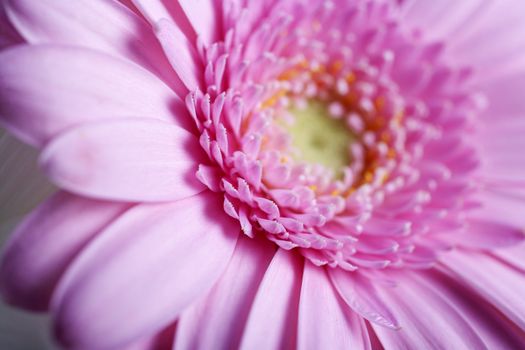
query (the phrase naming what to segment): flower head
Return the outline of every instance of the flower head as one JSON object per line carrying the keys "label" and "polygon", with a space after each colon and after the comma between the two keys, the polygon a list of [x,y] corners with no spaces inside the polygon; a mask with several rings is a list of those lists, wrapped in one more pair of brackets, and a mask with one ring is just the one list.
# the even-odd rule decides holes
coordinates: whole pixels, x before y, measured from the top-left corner
{"label": "flower head", "polygon": [[129,345],[160,347],[160,341],[178,348],[468,348],[517,348],[524,344],[525,310],[520,305],[520,293],[525,291],[522,260],[524,162],[519,150],[525,107],[514,91],[520,89],[525,49],[509,41],[494,47],[488,32],[499,38],[514,29],[493,19],[521,22],[525,9],[518,1],[508,1],[519,17],[500,4],[471,0],[436,20],[450,3],[428,4],[422,1],[212,1],[84,1],[76,2],[12,0],[5,3],[7,48],[0,55],[0,121],[19,138],[41,149],[40,166],[60,190],[22,223],[8,245],[1,269],[2,292],[9,302],[28,309],[52,311],[57,339],[66,347],[117,348]]}

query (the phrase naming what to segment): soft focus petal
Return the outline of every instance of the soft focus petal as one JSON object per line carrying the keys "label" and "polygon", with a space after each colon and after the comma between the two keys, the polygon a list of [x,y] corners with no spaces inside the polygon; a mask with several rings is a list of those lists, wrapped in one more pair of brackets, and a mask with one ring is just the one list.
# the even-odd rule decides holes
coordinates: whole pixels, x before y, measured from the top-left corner
{"label": "soft focus petal", "polygon": [[18,33],[9,21],[5,12],[5,4],[6,0],[2,0],[0,3],[0,49],[4,49],[10,46],[22,43],[23,41],[22,37]]}
{"label": "soft focus petal", "polygon": [[352,308],[358,314],[372,322],[391,329],[397,329],[399,325],[390,308],[390,305],[378,295],[376,289],[369,280],[362,276],[349,273],[341,269],[336,269],[328,271],[334,286],[348,306]]}
{"label": "soft focus petal", "polygon": [[178,26],[169,20],[163,19],[156,24],[156,30],[158,39],[162,46],[170,63],[177,74],[188,90],[191,91],[201,87],[203,65],[200,62],[195,49]]}
{"label": "soft focus petal", "polygon": [[83,195],[99,198],[129,201],[163,201],[181,199],[202,191],[205,187],[195,176],[199,158],[196,137],[178,126],[158,120],[142,118],[134,118],[86,124],[65,133],[53,140],[43,151],[40,160],[43,170],[58,186]]}
{"label": "soft focus petal", "polygon": [[117,348],[137,339],[154,333],[166,326],[181,313],[183,309],[202,296],[210,289],[225,269],[233,252],[239,231],[233,221],[220,211],[220,205],[214,193],[207,192],[170,204],[140,205],[130,210],[88,246],[68,270],[59,285],[52,303],[55,317],[56,335],[65,346],[93,349]]}
{"label": "soft focus petal", "polygon": [[457,242],[458,245],[477,249],[484,249],[488,250],[513,246],[518,244],[525,240],[525,234],[524,229],[520,227],[516,227],[496,221],[492,221],[481,219],[470,219],[464,232],[453,234],[448,238],[450,242]]}
{"label": "soft focus petal", "polygon": [[443,259],[442,263],[447,267],[454,278],[460,281],[480,295],[494,306],[520,328],[525,330],[525,305],[522,301],[525,294],[525,285],[524,272],[510,268],[506,265],[484,254],[473,252],[456,251],[447,254],[447,259]]}
{"label": "soft focus petal", "polygon": [[428,349],[484,349],[485,347],[482,341],[462,315],[460,311],[454,309],[450,303],[437,293],[408,277],[403,276],[406,272],[402,274],[396,274],[396,280],[400,282],[397,287],[388,289],[382,293],[384,299],[388,302],[399,321],[401,328],[394,332],[386,328],[373,324],[374,329],[385,349],[401,349],[405,348]]}
{"label": "soft focus petal", "polygon": [[40,45],[38,46],[24,46],[5,51],[0,54],[0,122],[22,139],[35,145],[41,145],[60,132],[74,125],[105,118],[137,115],[158,119],[183,124],[188,115],[180,112],[181,101],[168,87],[149,72],[134,64],[100,53],[86,49],[57,46]]}
{"label": "soft focus petal", "polygon": [[201,301],[193,305],[183,313],[178,323],[175,349],[225,349],[225,350],[238,348],[250,309],[262,279],[275,252],[275,248],[272,244],[259,239],[251,239],[244,237],[240,237],[234,253],[226,271],[208,295]]}
{"label": "soft focus petal", "polygon": [[38,208],[22,222],[11,238],[2,257],[2,262],[0,268],[0,285],[3,296],[12,304],[28,309],[41,311],[47,309],[51,295],[60,277],[77,254],[97,233],[126,209],[129,205],[94,201],[82,198],[63,192],[59,192]]}
{"label": "soft focus petal", "polygon": [[[523,136],[525,130],[525,110],[519,107],[525,108],[521,95],[513,90],[525,89],[525,73],[520,81],[510,82],[506,85],[501,86],[500,93],[495,89],[490,88],[491,101],[496,101],[489,106],[482,124],[479,128],[478,135],[480,147],[483,157],[479,177],[488,185],[493,185],[504,189],[505,185],[514,184],[518,187],[525,188],[525,154],[519,151],[525,147]],[[497,94],[502,97],[493,97],[492,94]]]}
{"label": "soft focus petal", "polygon": [[137,7],[142,14],[150,23],[153,27],[162,19],[172,19],[189,40],[191,42],[195,44],[196,39],[196,35],[194,30],[183,11],[178,1],[167,1],[163,0],[161,1],[139,0],[129,0]]}
{"label": "soft focus petal", "polygon": [[153,48],[146,45],[152,41],[149,37],[139,41],[138,33],[143,33],[147,34],[145,22],[140,20],[138,16],[124,6],[114,1],[87,0],[81,0],[73,2],[67,1],[46,0],[35,2],[24,0],[10,0],[7,4],[7,9],[10,20],[29,43],[34,44],[59,44],[80,46],[95,49],[143,64],[147,66],[147,59],[143,56],[150,54]]}
{"label": "soft focus petal", "polygon": [[492,253],[499,257],[508,264],[512,266],[521,270],[521,272],[525,273],[525,243],[521,243],[512,247],[498,250]]}
{"label": "soft focus petal", "polygon": [[[465,22],[469,20],[477,11],[484,10],[490,2],[483,0],[465,0],[460,3],[453,0],[432,1],[424,0],[406,0],[402,2],[401,9],[404,21],[424,31],[425,34],[440,38],[445,38],[452,34],[456,34],[455,31],[464,27]],[[427,25],[432,22],[432,26]]]}
{"label": "soft focus petal", "polygon": [[486,348],[491,349],[517,349],[521,348],[524,340],[524,333],[515,327],[488,303],[475,293],[473,293],[460,283],[445,275],[436,271],[429,271],[416,274],[410,274],[410,278],[430,289],[432,293],[436,293],[447,303],[454,308],[454,311],[459,313],[464,320],[477,334],[482,340]]}
{"label": "soft focus petal", "polygon": [[296,339],[298,312],[298,303],[301,285],[302,261],[295,254],[279,249],[275,255],[266,272],[260,286],[251,309],[241,343],[240,349],[287,349],[296,347]]}
{"label": "soft focus petal", "polygon": [[301,291],[299,310],[298,337],[298,349],[302,350],[327,348],[332,349],[371,349],[370,339],[363,319],[351,310],[344,302],[333,287],[324,269],[307,262],[304,269]]}
{"label": "soft focus petal", "polygon": [[178,0],[179,3],[187,17],[190,23],[199,37],[208,45],[214,42],[221,37],[221,29],[219,25],[220,17],[219,18],[221,3],[223,1],[215,0]]}

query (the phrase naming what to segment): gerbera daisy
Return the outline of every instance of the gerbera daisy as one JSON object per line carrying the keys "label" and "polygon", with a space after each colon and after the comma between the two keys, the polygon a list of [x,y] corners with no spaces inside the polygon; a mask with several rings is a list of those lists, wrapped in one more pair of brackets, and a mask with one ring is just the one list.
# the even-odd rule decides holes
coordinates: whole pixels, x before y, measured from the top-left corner
{"label": "gerbera daisy", "polygon": [[189,0],[107,0],[47,1],[11,0],[2,2],[2,51],[0,55],[0,123],[15,136],[40,150],[39,167],[59,190],[21,223],[7,245],[0,269],[0,287],[5,300],[24,309],[51,313],[55,338],[64,348],[95,349],[150,348],[203,349],[517,349],[525,347],[524,208],[525,165],[522,153],[525,105],[523,101],[525,48],[521,35],[525,30],[525,4],[522,0],[412,1],[360,0],[305,1]]}

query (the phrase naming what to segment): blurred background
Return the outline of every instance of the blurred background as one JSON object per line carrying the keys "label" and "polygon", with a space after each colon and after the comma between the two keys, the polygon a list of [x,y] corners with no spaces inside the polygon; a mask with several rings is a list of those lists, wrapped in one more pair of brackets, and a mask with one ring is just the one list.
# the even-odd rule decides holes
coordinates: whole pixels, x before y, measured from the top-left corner
{"label": "blurred background", "polygon": [[[39,173],[36,165],[37,159],[37,152],[31,148],[21,143],[0,129],[0,254],[3,254],[5,243],[11,231],[22,218],[34,207],[53,192],[53,188]],[[46,350],[57,349],[50,336],[48,315],[28,313],[11,307],[0,301],[0,350]]]}

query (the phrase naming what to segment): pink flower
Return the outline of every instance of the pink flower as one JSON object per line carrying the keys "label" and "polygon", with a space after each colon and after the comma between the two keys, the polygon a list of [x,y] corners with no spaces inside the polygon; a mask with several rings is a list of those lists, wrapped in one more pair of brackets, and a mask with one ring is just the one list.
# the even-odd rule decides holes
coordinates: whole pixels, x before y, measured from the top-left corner
{"label": "pink flower", "polygon": [[525,271],[523,229],[525,222],[524,103],[525,75],[525,5],[522,0],[408,1],[201,0],[197,1],[2,0],[0,71],[0,122],[22,141],[41,149],[39,164],[59,191],[22,222],[8,243],[0,270],[1,291],[7,301],[24,309],[51,312],[56,339],[66,348],[98,349],[149,348],[203,349],[435,349],[516,349],[525,347]]}

